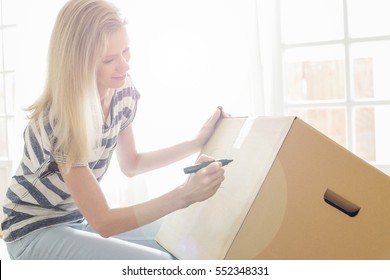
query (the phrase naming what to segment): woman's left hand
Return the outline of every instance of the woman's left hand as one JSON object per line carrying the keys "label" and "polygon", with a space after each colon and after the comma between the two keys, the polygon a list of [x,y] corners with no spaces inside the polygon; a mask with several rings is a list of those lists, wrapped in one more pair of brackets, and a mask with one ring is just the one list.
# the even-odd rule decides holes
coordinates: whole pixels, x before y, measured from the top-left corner
{"label": "woman's left hand", "polygon": [[231,115],[223,111],[222,107],[218,107],[216,111],[214,113],[206,122],[202,127],[195,139],[196,144],[199,149],[203,147],[212,135],[214,132],[218,122],[219,122],[221,118],[231,117],[229,116]]}

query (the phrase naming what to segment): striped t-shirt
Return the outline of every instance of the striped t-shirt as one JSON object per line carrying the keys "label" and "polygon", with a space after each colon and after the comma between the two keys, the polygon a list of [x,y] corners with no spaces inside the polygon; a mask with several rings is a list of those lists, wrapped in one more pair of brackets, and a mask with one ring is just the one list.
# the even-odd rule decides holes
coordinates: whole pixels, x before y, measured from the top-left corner
{"label": "striped t-shirt", "polygon": [[[28,234],[37,230],[59,224],[74,222],[83,219],[83,217],[72,198],[60,173],[52,150],[54,136],[52,126],[47,117],[42,117],[36,122],[30,121],[24,132],[24,139],[25,143],[23,157],[7,191],[3,209],[5,217],[1,224],[5,242],[11,242],[17,240]],[[89,166],[97,180],[101,180],[108,167],[113,152],[116,145],[119,132],[130,124],[135,116],[139,94],[131,84],[129,78],[125,86],[116,90],[112,98],[109,116],[104,124],[103,131],[103,137],[95,159],[85,164]]]}

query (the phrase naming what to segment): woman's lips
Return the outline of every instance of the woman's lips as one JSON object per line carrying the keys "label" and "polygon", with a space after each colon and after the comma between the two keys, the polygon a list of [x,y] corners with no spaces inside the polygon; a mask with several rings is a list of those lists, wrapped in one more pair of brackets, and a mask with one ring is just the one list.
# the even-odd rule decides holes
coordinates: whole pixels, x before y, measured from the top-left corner
{"label": "woman's lips", "polygon": [[126,78],[126,74],[119,76],[112,77],[114,78],[112,79],[119,80],[124,80]]}

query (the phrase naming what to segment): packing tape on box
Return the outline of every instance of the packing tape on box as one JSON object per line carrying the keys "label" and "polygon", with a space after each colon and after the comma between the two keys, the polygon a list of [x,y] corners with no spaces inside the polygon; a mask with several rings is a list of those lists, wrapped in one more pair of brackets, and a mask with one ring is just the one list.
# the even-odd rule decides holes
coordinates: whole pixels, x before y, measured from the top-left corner
{"label": "packing tape on box", "polygon": [[233,145],[233,148],[238,149],[240,149],[245,140],[250,132],[255,120],[255,117],[248,117],[244,123]]}

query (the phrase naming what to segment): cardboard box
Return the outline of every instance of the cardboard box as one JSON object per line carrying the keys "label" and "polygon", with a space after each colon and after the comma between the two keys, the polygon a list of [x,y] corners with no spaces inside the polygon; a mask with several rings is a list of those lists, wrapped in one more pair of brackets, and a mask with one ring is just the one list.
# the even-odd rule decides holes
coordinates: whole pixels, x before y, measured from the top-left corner
{"label": "cardboard box", "polygon": [[225,168],[226,179],[216,194],[210,199],[171,214],[166,217],[156,237],[157,242],[179,259],[390,259],[390,178],[296,117],[260,117],[256,118],[231,118],[222,120],[217,130],[201,152],[217,158],[230,158],[235,160]]}

